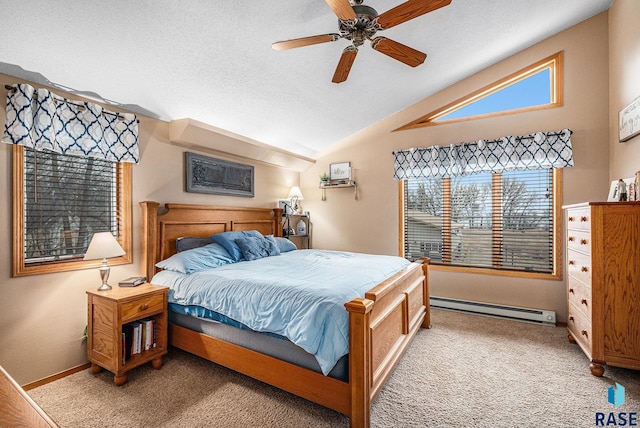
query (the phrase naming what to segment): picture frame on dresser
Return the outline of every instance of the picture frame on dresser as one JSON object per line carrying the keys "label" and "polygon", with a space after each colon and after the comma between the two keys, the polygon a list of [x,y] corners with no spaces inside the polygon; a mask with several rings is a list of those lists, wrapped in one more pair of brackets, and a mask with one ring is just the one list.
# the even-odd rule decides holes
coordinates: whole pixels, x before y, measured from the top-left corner
{"label": "picture frame on dresser", "polygon": [[[635,181],[635,177],[631,177],[622,179],[627,187],[627,201],[633,201],[638,200],[636,185]],[[618,184],[619,180],[615,180],[611,182],[609,191],[607,199],[607,202],[619,202],[618,188]]]}

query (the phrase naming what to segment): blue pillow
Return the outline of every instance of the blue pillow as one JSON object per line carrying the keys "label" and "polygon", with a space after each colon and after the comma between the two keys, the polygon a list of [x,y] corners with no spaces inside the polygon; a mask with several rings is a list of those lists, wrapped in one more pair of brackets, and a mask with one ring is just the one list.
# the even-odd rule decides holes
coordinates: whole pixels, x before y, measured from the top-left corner
{"label": "blue pillow", "polygon": [[245,260],[250,261],[270,256],[279,255],[280,251],[276,242],[272,235],[267,235],[269,236],[257,237],[251,236],[238,238],[234,240],[241,250]]}
{"label": "blue pillow", "polygon": [[255,230],[250,230],[248,231],[233,231],[212,235],[211,238],[214,242],[219,244],[226,249],[229,254],[235,262],[244,260],[242,252],[239,247],[235,242],[235,239],[247,237],[264,237],[261,233]]}
{"label": "blue pillow", "polygon": [[219,244],[213,243],[205,246],[179,252],[166,259],[156,263],[156,267],[167,270],[188,274],[207,269],[214,268],[228,264],[234,263],[234,261],[225,249]]}
{"label": "blue pillow", "polygon": [[290,240],[286,238],[279,237],[275,237],[275,240],[281,253],[289,252],[290,251],[297,250],[297,246]]}
{"label": "blue pillow", "polygon": [[181,252],[187,250],[204,246],[213,243],[210,237],[182,237],[176,239],[176,251]]}

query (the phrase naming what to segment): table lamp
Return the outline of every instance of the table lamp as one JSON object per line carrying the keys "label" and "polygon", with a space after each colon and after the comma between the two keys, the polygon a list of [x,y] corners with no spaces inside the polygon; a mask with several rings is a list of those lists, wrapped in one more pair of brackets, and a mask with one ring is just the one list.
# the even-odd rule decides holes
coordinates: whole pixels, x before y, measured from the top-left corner
{"label": "table lamp", "polygon": [[102,259],[102,264],[100,268],[100,276],[102,280],[102,285],[96,290],[101,291],[106,291],[113,288],[107,282],[109,277],[110,269],[107,263],[107,258],[117,257],[125,254],[125,252],[119,244],[111,232],[100,232],[94,234],[87,250],[84,256],[84,260],[91,260]]}
{"label": "table lamp", "polygon": [[291,187],[287,200],[288,198],[291,203],[292,214],[301,214],[302,210],[300,204],[299,206],[298,201],[305,199],[304,198],[300,189],[298,186]]}

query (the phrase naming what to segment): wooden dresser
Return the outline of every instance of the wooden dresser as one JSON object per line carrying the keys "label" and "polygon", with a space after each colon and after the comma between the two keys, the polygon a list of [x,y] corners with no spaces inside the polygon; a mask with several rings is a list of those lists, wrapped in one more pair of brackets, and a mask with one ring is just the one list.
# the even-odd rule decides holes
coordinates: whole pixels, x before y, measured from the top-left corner
{"label": "wooden dresser", "polygon": [[603,376],[605,365],[636,369],[640,369],[640,202],[592,202],[562,207],[566,210],[566,238],[567,242],[566,281],[567,287],[569,340],[579,345],[591,361],[590,368],[593,376]]}

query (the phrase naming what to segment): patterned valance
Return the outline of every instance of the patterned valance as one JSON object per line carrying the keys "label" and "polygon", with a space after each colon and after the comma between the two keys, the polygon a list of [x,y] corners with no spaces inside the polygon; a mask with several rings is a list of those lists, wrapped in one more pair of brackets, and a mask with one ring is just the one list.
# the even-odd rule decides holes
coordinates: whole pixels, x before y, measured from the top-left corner
{"label": "patterned valance", "polygon": [[566,129],[556,132],[543,132],[522,136],[509,136],[487,141],[482,140],[443,147],[414,148],[395,152],[394,179],[399,180],[433,177],[450,177],[481,173],[496,173],[512,170],[525,170],[573,167],[572,147],[570,138],[573,131]]}
{"label": "patterned valance", "polygon": [[111,112],[94,103],[68,100],[55,94],[44,88],[36,89],[27,84],[17,84],[9,91],[6,104],[6,120],[2,142],[21,145],[40,151],[51,151],[62,154],[96,158],[117,162],[139,163],[138,134],[138,122],[135,114]]}

